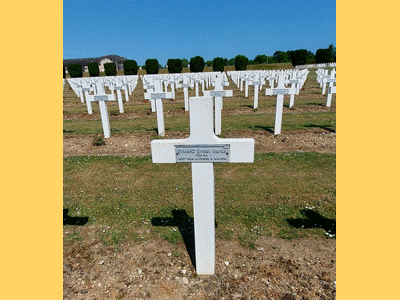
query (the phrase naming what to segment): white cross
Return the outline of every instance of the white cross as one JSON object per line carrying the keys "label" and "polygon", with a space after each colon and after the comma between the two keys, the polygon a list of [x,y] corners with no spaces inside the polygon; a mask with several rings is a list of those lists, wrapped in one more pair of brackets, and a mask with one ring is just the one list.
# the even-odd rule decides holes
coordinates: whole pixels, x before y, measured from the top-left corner
{"label": "white cross", "polygon": [[122,99],[122,95],[121,90],[123,89],[122,82],[117,79],[115,82],[110,85],[110,89],[114,94],[114,90],[118,91],[117,92],[117,100],[119,108],[119,112],[122,113],[124,113],[123,103]]}
{"label": "white cross", "polygon": [[183,87],[184,98],[185,104],[185,111],[187,111],[189,110],[189,106],[188,89],[189,87],[193,88],[194,87],[193,83],[189,83],[188,77],[187,76],[183,76],[183,83],[178,85],[178,87]]}
{"label": "white cross", "polygon": [[336,94],[336,86],[332,85],[335,83],[336,83],[336,78],[334,78],[335,72],[334,74],[334,70],[332,70],[331,74],[331,78],[330,78],[326,81],[330,83],[329,84],[327,96],[326,107],[330,107],[331,105],[332,94]]}
{"label": "white cross", "polygon": [[103,84],[100,82],[96,82],[97,95],[85,95],[87,96],[89,101],[98,101],[99,105],[102,123],[104,135],[105,138],[109,138],[111,134],[110,124],[109,119],[106,101],[115,101],[116,99],[114,94],[106,94],[104,88]]}
{"label": "white cross", "polygon": [[252,81],[252,85],[254,86],[254,109],[257,109],[258,107],[258,87],[262,85],[263,83],[263,81],[259,79],[259,77],[257,74],[254,81]]}
{"label": "white cross", "polygon": [[[154,83],[152,84],[148,84],[144,86],[144,89],[146,89],[147,93],[151,93],[154,92],[155,87]],[[151,111],[154,112],[156,111],[155,105],[155,101],[154,99],[150,99],[146,98],[146,93],[143,95],[145,95],[145,99],[148,99],[150,101],[151,105]]]}
{"label": "white cross", "polygon": [[281,133],[282,116],[284,95],[287,94],[295,94],[297,89],[293,88],[285,88],[284,84],[285,80],[285,74],[280,74],[278,77],[278,84],[277,88],[274,88],[266,89],[265,95],[277,95],[276,106],[275,115],[274,134],[276,135]]}
{"label": "white cross", "polygon": [[223,90],[223,86],[222,85],[221,80],[219,77],[215,79],[215,84],[214,82],[215,87],[214,91],[206,91],[204,92],[204,96],[210,96],[215,98],[215,134],[217,135],[221,134],[221,114],[223,103],[223,98],[221,97],[230,97],[234,96],[232,90]]}
{"label": "white cross", "polygon": [[159,84],[155,84],[155,90],[156,91],[152,92],[145,93],[145,99],[151,99],[155,100],[155,105],[157,117],[158,134],[161,136],[165,135],[164,119],[163,110],[163,106],[162,99],[167,99],[165,98],[171,99],[172,97],[172,92],[162,92]]}
{"label": "white cross", "polygon": [[[292,84],[291,86],[292,88],[296,88],[296,95],[300,94],[299,93],[299,81],[300,80],[296,79],[296,73],[293,73],[292,77],[293,78],[289,79],[288,83]],[[293,107],[294,105],[294,100],[295,94],[291,94],[290,97],[289,108]]]}
{"label": "white cross", "polygon": [[214,173],[213,162],[248,163],[254,162],[254,139],[250,138],[244,139],[225,139],[219,138],[214,134],[213,127],[213,97],[192,97],[190,100],[190,136],[186,139],[156,140],[151,141],[152,163],[191,163],[192,169],[192,181],[194,216],[196,270],[199,275],[214,274],[215,264],[215,228],[214,205]]}

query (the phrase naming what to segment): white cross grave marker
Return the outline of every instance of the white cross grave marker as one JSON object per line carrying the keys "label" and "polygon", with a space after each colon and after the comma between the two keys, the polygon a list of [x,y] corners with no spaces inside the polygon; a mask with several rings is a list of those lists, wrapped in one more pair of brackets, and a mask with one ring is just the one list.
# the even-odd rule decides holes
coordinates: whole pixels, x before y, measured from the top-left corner
{"label": "white cross grave marker", "polygon": [[258,107],[258,87],[262,85],[263,83],[263,81],[259,79],[259,78],[258,74],[253,82],[252,80],[252,84],[254,87],[254,109],[257,109]]}
{"label": "white cross grave marker", "polygon": [[214,172],[213,163],[225,162],[232,163],[249,163],[254,162],[254,139],[250,138],[244,139],[225,139],[219,138],[214,134],[213,127],[213,97],[192,97],[190,100],[190,136],[186,139],[155,140],[151,141],[152,163],[191,163],[192,169],[192,182],[194,218],[196,269],[198,275],[214,274],[215,264],[215,228],[214,205]]}
{"label": "white cross grave marker", "polygon": [[89,101],[98,101],[99,105],[102,123],[104,135],[105,138],[109,138],[111,134],[110,124],[109,119],[106,101],[115,101],[116,99],[114,94],[106,94],[103,86],[102,83],[98,82],[96,84],[97,91],[97,95],[86,95],[89,96]]}
{"label": "white cross grave marker", "polygon": [[223,90],[223,86],[222,85],[221,80],[219,77],[215,79],[215,87],[214,91],[206,91],[204,92],[204,96],[210,96],[215,98],[215,134],[217,135],[221,134],[221,113],[222,109],[223,101],[222,97],[230,97],[234,96],[232,90]]}
{"label": "white cross grave marker", "polygon": [[171,99],[172,97],[172,92],[162,92],[160,85],[156,83],[155,86],[155,90],[156,91],[152,92],[145,93],[145,99],[151,99],[155,100],[155,105],[157,117],[158,134],[163,137],[165,134],[164,120],[162,99],[167,99],[165,98]]}
{"label": "white cross grave marker", "polygon": [[274,134],[276,135],[281,133],[282,116],[283,106],[284,95],[287,94],[295,94],[296,92],[296,88],[285,88],[284,84],[285,80],[285,74],[280,74],[278,77],[278,84],[277,88],[274,88],[266,89],[265,95],[277,95],[276,106],[275,115]]}
{"label": "white cross grave marker", "polygon": [[331,104],[332,94],[336,94],[336,86],[333,86],[333,82],[336,82],[336,78],[334,78],[334,81],[332,80],[329,85],[328,90],[327,96],[326,107],[331,107]]}

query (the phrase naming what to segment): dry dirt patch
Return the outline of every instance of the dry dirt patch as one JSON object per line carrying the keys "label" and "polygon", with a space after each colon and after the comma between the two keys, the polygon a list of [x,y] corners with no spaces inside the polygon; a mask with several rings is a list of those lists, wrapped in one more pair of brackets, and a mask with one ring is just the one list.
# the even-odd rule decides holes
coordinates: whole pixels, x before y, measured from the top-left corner
{"label": "dry dirt patch", "polygon": [[[270,132],[264,130],[252,131],[235,131],[227,132],[223,137],[232,138],[255,138],[255,153],[275,152],[298,151],[328,153],[336,153],[336,133],[326,130],[318,128],[313,129],[303,130],[283,131],[282,134],[275,136]],[[116,134],[105,140],[106,144],[102,146],[92,146],[94,135],[82,135],[78,136],[72,135],[64,135],[63,149],[64,157],[88,155],[93,156],[109,155],[118,156],[144,156],[152,154],[150,144],[152,140],[157,138],[156,133],[143,133],[120,134]],[[167,132],[164,138],[169,139],[177,138],[179,139],[188,137],[189,133],[173,132]]]}
{"label": "dry dirt patch", "polygon": [[[183,243],[172,244],[164,240],[156,239],[144,242],[119,244],[117,248],[105,246],[95,239],[87,239],[72,246],[64,246],[64,299],[232,299],[334,299],[336,291],[335,266],[336,245],[334,240],[319,238],[294,240],[290,241],[269,237],[260,237],[254,250],[243,248],[236,242],[216,239],[216,267],[214,276],[197,276],[187,251]],[[76,229],[90,236],[95,236],[94,232],[101,229],[93,227],[65,230],[64,235],[72,234]]]}

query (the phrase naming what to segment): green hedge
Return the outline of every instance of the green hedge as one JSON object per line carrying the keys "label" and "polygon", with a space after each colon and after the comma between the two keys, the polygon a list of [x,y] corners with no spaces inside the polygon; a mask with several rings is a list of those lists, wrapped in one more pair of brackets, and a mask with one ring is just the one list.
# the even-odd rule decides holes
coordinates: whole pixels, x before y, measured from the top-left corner
{"label": "green hedge", "polygon": [[124,74],[127,75],[137,75],[138,67],[137,62],[134,60],[125,60],[124,62],[123,60]]}
{"label": "green hedge", "polygon": [[215,59],[214,57],[213,64],[213,71],[216,72],[223,72],[224,70],[224,59],[220,57],[216,57]]}
{"label": "green hedge", "polygon": [[159,63],[157,59],[147,59],[145,63],[145,67],[147,75],[148,74],[158,74],[159,68]]}
{"label": "green hedge", "polygon": [[73,78],[81,77],[83,76],[83,72],[81,64],[77,63],[72,64],[68,65],[68,72],[72,79]]}
{"label": "green hedge", "polygon": [[100,73],[98,64],[95,62],[91,62],[87,64],[89,72],[90,77],[98,77]]}
{"label": "green hedge", "polygon": [[183,64],[181,59],[168,59],[167,63],[168,67],[168,72],[171,73],[180,73],[182,72]]}
{"label": "green hedge", "polygon": [[116,68],[116,64],[114,63],[105,63],[104,66],[104,68],[106,76],[116,76],[117,72]]}
{"label": "green hedge", "polygon": [[203,71],[205,64],[204,60],[203,58],[199,56],[195,56],[190,59],[190,72],[203,72]]}
{"label": "green hedge", "polygon": [[237,71],[246,70],[247,66],[249,61],[247,57],[243,55],[237,55],[234,60],[235,70]]}

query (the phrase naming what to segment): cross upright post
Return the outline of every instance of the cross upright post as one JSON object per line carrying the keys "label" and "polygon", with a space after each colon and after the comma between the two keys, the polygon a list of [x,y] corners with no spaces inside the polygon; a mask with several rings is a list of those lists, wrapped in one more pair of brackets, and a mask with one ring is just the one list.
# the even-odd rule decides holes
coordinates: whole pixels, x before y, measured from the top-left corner
{"label": "cross upright post", "polygon": [[95,95],[89,95],[89,100],[92,101],[98,101],[99,105],[102,123],[104,135],[105,138],[109,138],[111,134],[110,124],[109,119],[106,101],[115,101],[116,99],[114,94],[106,94],[102,83],[98,81],[97,83],[96,81],[96,86],[97,94]]}
{"label": "cross upright post", "polygon": [[221,97],[230,97],[234,96],[232,90],[223,90],[221,79],[217,77],[214,82],[215,87],[214,91],[206,91],[204,92],[204,96],[209,96],[214,97],[215,101],[215,134],[217,135],[221,134],[221,115],[223,103],[223,98]]}
{"label": "cross upright post", "polygon": [[155,90],[154,92],[150,92],[145,94],[145,99],[151,99],[155,100],[155,106],[157,117],[158,134],[161,136],[165,135],[164,119],[163,110],[163,106],[162,99],[167,99],[165,98],[171,99],[172,97],[172,92],[162,92],[160,84],[155,83]]}
{"label": "cross upright post", "polygon": [[258,87],[262,85],[263,83],[259,78],[259,77],[260,76],[256,75],[255,80],[252,81],[252,85],[254,86],[254,109],[257,109],[258,107]]}
{"label": "cross upright post", "polygon": [[283,105],[284,95],[287,94],[295,94],[297,89],[293,88],[285,88],[284,84],[285,80],[285,74],[280,74],[278,77],[278,84],[277,88],[266,89],[265,95],[277,95],[275,114],[274,134],[276,135],[281,133],[282,116],[283,110]]}
{"label": "cross upright post", "polygon": [[213,163],[225,162],[230,163],[250,163],[254,161],[254,139],[225,139],[219,138],[214,134],[213,127],[213,97],[192,97],[190,100],[190,136],[186,139],[155,140],[151,141],[152,163],[191,163],[192,169],[192,182],[194,217],[195,251],[196,270],[198,275],[209,275],[214,274],[215,266],[215,239],[214,184],[214,172]]}
{"label": "cross upright post", "polygon": [[90,97],[89,93],[90,89],[88,82],[86,80],[82,82],[82,92],[84,92],[85,96],[86,102],[88,113],[89,114],[93,114],[92,106],[91,104]]}

